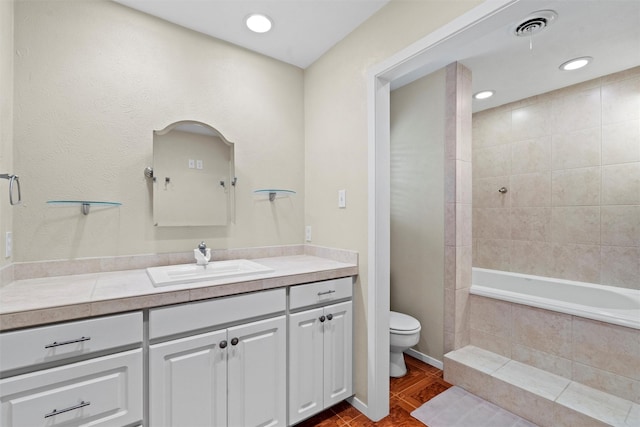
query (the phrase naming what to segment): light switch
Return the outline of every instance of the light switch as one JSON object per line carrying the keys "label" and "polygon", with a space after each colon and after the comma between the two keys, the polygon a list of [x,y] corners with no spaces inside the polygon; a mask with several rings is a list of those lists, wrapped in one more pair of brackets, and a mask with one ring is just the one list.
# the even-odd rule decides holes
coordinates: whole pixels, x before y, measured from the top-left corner
{"label": "light switch", "polygon": [[341,208],[346,208],[346,190],[344,189],[338,191],[338,207]]}
{"label": "light switch", "polygon": [[10,258],[12,255],[12,232],[8,231],[7,231],[5,235],[5,258]]}
{"label": "light switch", "polygon": [[195,167],[195,160],[193,159],[189,159],[188,162],[188,166],[190,169],[194,169]]}

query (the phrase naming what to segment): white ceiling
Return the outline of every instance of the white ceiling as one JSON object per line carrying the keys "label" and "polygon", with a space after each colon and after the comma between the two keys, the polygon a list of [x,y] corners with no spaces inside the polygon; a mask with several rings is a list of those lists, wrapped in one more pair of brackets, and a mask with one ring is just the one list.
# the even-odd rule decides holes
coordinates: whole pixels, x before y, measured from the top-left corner
{"label": "white ceiling", "polygon": [[[119,3],[182,26],[249,49],[305,69],[318,58],[387,3],[390,0],[113,0]],[[254,13],[260,13],[272,18],[273,26],[269,33],[259,34],[251,32],[244,24],[246,17]]]}
{"label": "white ceiling", "polygon": [[[473,71],[473,92],[492,88],[497,94],[486,101],[474,101],[474,111],[485,109],[640,65],[640,0],[521,0],[471,29],[455,36],[438,46],[441,58],[439,67],[459,60]],[[303,68],[308,67],[319,57],[388,2],[388,0],[114,0],[120,3],[192,29]],[[513,35],[516,25],[533,12],[548,9],[556,11],[559,17],[545,30],[533,36],[533,50],[529,49],[530,40]],[[254,12],[264,13],[273,19],[274,26],[271,32],[262,35],[251,33],[244,25],[244,18]],[[587,68],[571,72],[561,71],[557,67],[566,60],[580,56],[591,56],[595,59]],[[398,87],[429,71],[425,68],[395,81],[393,87]]]}

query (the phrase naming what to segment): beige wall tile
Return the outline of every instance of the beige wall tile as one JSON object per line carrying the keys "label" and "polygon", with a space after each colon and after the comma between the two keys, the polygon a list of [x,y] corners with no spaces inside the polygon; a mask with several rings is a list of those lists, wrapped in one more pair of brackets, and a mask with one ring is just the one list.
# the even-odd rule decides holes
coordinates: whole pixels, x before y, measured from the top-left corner
{"label": "beige wall tile", "polygon": [[600,206],[575,206],[573,207],[552,207],[551,238],[553,242],[561,243],[600,244]]}
{"label": "beige wall tile", "polygon": [[512,110],[512,141],[518,141],[542,137],[551,133],[550,125],[552,117],[551,101],[546,101],[533,104],[522,108]]}
{"label": "beige wall tile", "polygon": [[476,227],[474,237],[477,238],[500,239],[509,239],[511,234],[510,219],[510,209],[500,208],[473,208],[473,223]]}
{"label": "beige wall tile", "polygon": [[512,151],[511,164],[512,170],[518,173],[525,173],[549,171],[551,166],[551,135],[539,138],[511,143]]}
{"label": "beige wall tile", "polygon": [[551,208],[547,207],[527,207],[523,208],[511,208],[511,239],[516,240],[541,241],[541,242],[550,241],[551,223]]}
{"label": "beige wall tile", "polygon": [[637,205],[633,206],[619,205],[617,206],[602,206],[601,211],[601,244],[611,246],[640,246],[640,206]]}
{"label": "beige wall tile", "polygon": [[552,103],[552,122],[553,133],[563,133],[597,127],[601,127],[601,110],[600,87],[596,87],[554,99]]}
{"label": "beige wall tile", "polygon": [[605,166],[602,167],[603,174],[602,179],[602,203],[607,205],[630,204],[640,204],[640,162]]}
{"label": "beige wall tile", "polygon": [[602,126],[602,164],[605,165],[640,161],[640,120],[636,119]]}
{"label": "beige wall tile", "polygon": [[470,288],[472,284],[472,246],[460,246],[456,247],[456,270],[455,275],[456,285],[455,283],[456,289],[461,289]]}
{"label": "beige wall tile", "polygon": [[511,172],[511,153],[509,145],[499,145],[483,148],[479,148],[473,151],[473,176],[476,178],[480,178],[509,175]]}
{"label": "beige wall tile", "polygon": [[473,180],[473,206],[477,208],[510,208],[511,192],[501,193],[498,190],[502,187],[506,187],[509,191],[510,183],[510,176],[498,176],[500,177],[477,178]]}
{"label": "beige wall tile", "polygon": [[[628,401],[605,393],[576,382],[571,382],[557,400],[558,404],[564,407],[569,408],[582,413],[594,419],[613,426],[624,426],[628,414],[631,407],[632,403]],[[581,426],[584,424],[573,424]],[[592,425],[590,423],[585,425]]]}
{"label": "beige wall tile", "polygon": [[601,247],[601,279],[600,283],[606,285],[623,287],[635,289],[640,289],[640,247],[605,246]]}
{"label": "beige wall tile", "polygon": [[530,347],[526,345],[513,343],[511,350],[511,358],[522,363],[541,369],[566,378],[571,378],[572,368],[572,361],[569,359],[550,354]]}
{"label": "beige wall tile", "polygon": [[586,168],[573,169],[554,171],[552,174],[552,206],[600,205],[601,171],[600,167],[590,167]]}
{"label": "beige wall tile", "polygon": [[636,403],[640,403],[640,381],[635,380],[586,365],[578,363],[574,363],[571,378],[575,381],[588,386]]}
{"label": "beige wall tile", "polygon": [[471,324],[470,335],[470,343],[475,346],[509,358],[511,358],[511,340],[508,338],[500,337],[483,332],[473,328]]}
{"label": "beige wall tile", "polygon": [[473,150],[496,145],[507,144],[511,142],[511,108],[503,106],[483,111],[474,115],[472,124],[473,142]]}
{"label": "beige wall tile", "polygon": [[512,308],[513,328],[513,333],[512,340],[514,344],[525,345],[536,350],[567,359],[571,359],[571,351],[572,323],[570,315],[514,304]]}
{"label": "beige wall tile", "polygon": [[456,213],[456,246],[470,246],[472,243],[472,204],[456,203],[455,207]]}
{"label": "beige wall tile", "polygon": [[455,202],[468,204],[472,203],[472,163],[468,161],[456,160],[456,187],[455,192],[456,198]]}
{"label": "beige wall tile", "polygon": [[509,339],[512,335],[512,304],[508,302],[491,299],[474,295],[471,295],[469,302],[470,306],[470,325],[475,329],[479,331],[499,337]]}
{"label": "beige wall tile", "polygon": [[542,427],[550,427],[554,426],[554,405],[552,400],[547,399],[518,387],[507,382],[494,377],[492,383],[492,388],[483,392],[489,396],[483,397],[491,402]]}
{"label": "beige wall tile", "polygon": [[558,133],[553,135],[552,140],[552,169],[556,170],[595,166],[601,165],[601,127],[593,127],[572,132]]}
{"label": "beige wall tile", "polygon": [[605,85],[621,81],[635,78],[640,77],[640,65],[632,68],[604,76],[600,79],[602,85]]}
{"label": "beige wall tile", "polygon": [[510,262],[511,240],[477,239],[476,243],[477,247],[474,257],[475,259],[474,266],[491,269],[510,271]]}
{"label": "beige wall tile", "polygon": [[639,119],[640,114],[640,76],[629,79],[605,85],[602,88],[602,121],[604,125],[623,121]]}
{"label": "beige wall tile", "polygon": [[550,206],[551,200],[551,172],[543,172],[541,173],[534,173],[511,176],[511,186],[510,190],[512,207],[523,207]]}
{"label": "beige wall tile", "polygon": [[553,271],[551,267],[553,266],[552,251],[552,244],[547,242],[541,242],[521,240],[513,240],[511,246],[510,271],[543,276],[553,276]]}
{"label": "beige wall tile", "polygon": [[640,335],[637,330],[595,321],[573,317],[573,359],[577,362],[636,380],[640,380],[640,341]]}
{"label": "beige wall tile", "polygon": [[552,244],[552,273],[550,276],[564,279],[582,281],[592,283],[600,283],[600,246],[592,245],[564,244]]}

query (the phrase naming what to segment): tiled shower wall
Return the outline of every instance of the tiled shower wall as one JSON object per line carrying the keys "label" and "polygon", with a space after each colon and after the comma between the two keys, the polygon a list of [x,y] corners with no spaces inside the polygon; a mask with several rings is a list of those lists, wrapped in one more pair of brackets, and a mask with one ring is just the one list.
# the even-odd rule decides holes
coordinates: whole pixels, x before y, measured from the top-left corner
{"label": "tiled shower wall", "polygon": [[[473,266],[640,289],[640,67],[628,70],[474,114],[473,123]],[[506,194],[498,192],[501,187],[507,188]]]}

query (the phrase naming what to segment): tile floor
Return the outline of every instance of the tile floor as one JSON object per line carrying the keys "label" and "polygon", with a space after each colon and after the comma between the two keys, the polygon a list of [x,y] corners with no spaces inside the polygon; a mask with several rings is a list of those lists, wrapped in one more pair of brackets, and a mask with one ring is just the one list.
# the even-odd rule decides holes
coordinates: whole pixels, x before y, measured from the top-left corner
{"label": "tile floor", "polygon": [[410,415],[412,411],[420,406],[425,402],[452,386],[443,380],[443,372],[410,356],[404,355],[408,371],[407,375],[401,378],[391,378],[390,387],[390,414],[378,422],[373,422],[363,415],[352,406],[345,402],[336,405],[300,423],[295,427],[368,427],[372,426],[393,427],[425,427],[425,425]]}

